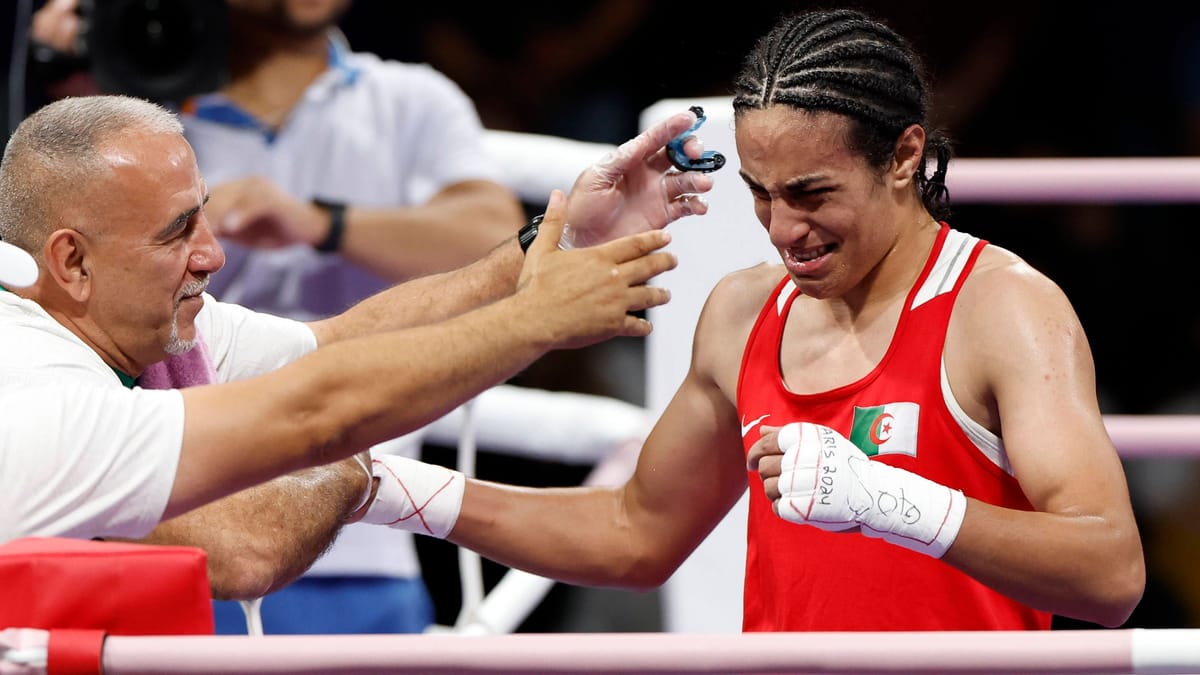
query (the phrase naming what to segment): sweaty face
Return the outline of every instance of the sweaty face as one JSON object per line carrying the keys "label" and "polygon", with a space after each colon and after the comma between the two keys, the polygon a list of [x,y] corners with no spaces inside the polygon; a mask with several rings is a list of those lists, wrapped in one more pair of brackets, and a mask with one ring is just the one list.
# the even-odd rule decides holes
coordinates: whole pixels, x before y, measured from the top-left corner
{"label": "sweaty face", "polygon": [[225,258],[201,209],[208,194],[190,147],[182,137],[176,135],[129,132],[107,144],[104,155],[111,172],[94,187],[86,201],[92,217],[80,228],[86,240],[91,294],[87,311],[125,357],[142,368],[170,354],[189,350],[196,337],[194,320],[203,303],[199,295],[207,285],[209,275],[222,267]]}
{"label": "sweaty face", "polygon": [[838,297],[850,291],[872,271],[896,240],[894,201],[878,171],[845,146],[848,119],[833,113],[800,111],[784,105],[774,105],[765,109],[744,111],[737,117],[735,135],[742,175],[753,197],[755,211],[793,280],[805,295],[819,298]]}

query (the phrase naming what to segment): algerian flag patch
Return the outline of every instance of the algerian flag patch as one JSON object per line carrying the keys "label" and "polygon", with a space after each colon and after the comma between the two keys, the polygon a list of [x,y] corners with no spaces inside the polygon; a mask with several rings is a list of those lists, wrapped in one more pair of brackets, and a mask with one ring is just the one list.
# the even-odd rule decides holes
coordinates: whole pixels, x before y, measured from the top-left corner
{"label": "algerian flag patch", "polygon": [[915,457],[917,452],[917,434],[919,414],[919,404],[911,402],[895,402],[871,407],[855,407],[852,427],[849,440],[869,456],[884,454],[904,454]]}

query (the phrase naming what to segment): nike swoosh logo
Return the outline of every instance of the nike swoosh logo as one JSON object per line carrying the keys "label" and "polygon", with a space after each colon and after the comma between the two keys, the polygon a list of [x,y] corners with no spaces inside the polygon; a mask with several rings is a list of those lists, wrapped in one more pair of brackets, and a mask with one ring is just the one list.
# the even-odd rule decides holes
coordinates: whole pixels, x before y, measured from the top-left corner
{"label": "nike swoosh logo", "polygon": [[741,428],[741,434],[743,438],[756,426],[763,420],[770,416],[768,414],[764,414],[748,424],[744,423],[744,417]]}

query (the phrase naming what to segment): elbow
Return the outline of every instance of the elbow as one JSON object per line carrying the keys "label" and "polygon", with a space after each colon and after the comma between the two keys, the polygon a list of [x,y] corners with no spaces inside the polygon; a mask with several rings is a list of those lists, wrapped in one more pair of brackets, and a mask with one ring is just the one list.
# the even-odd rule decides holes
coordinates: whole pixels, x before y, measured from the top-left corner
{"label": "elbow", "polygon": [[240,557],[235,561],[226,561],[210,558],[208,565],[209,581],[212,597],[217,600],[248,600],[262,597],[281,585],[286,575],[280,563],[266,556],[248,554]]}
{"label": "elbow", "polygon": [[1088,619],[1107,628],[1117,628],[1126,623],[1141,600],[1145,591],[1146,575],[1144,561],[1140,553],[1135,559],[1124,565],[1116,566],[1105,576],[1104,588],[1094,607],[1094,616]]}
{"label": "elbow", "polygon": [[[1123,556],[1097,556],[1096,559],[1101,566],[1092,574],[1086,586],[1077,588],[1074,598],[1064,610],[1056,612],[1108,628],[1118,628],[1126,623],[1140,602],[1144,593],[1146,581],[1146,569],[1141,549],[1139,544],[1135,550]],[[1117,564],[1112,563],[1119,557],[1122,561]]]}
{"label": "elbow", "polygon": [[644,553],[636,557],[618,574],[622,586],[630,590],[641,592],[646,592],[654,590],[665,584],[683,562],[684,558],[677,558],[649,553]]}
{"label": "elbow", "polygon": [[621,586],[629,590],[640,592],[647,592],[652,591],[662,586],[671,576],[670,572],[665,573],[660,569],[636,569],[622,576],[622,582]]}

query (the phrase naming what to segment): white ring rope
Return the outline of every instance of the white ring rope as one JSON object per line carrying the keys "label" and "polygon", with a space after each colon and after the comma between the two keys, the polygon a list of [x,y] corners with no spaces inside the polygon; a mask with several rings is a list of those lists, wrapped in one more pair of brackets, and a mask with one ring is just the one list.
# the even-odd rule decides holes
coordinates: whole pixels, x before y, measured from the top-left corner
{"label": "white ring rope", "polygon": [[[465,547],[458,547],[458,558],[462,599],[459,613],[454,628],[461,632],[465,632],[468,626],[477,622],[476,616],[485,596],[481,555]],[[475,477],[477,452],[475,426],[474,401],[461,405],[464,414],[457,452],[457,460],[458,470],[468,477]]]}

